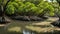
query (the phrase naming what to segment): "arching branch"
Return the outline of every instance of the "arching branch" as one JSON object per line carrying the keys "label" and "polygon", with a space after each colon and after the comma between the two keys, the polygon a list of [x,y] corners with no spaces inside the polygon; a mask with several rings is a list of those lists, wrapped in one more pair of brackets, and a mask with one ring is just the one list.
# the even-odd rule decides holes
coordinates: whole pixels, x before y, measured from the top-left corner
{"label": "arching branch", "polygon": [[4,7],[4,12],[6,9],[6,7],[10,1],[11,0],[7,0],[7,2],[5,6]]}

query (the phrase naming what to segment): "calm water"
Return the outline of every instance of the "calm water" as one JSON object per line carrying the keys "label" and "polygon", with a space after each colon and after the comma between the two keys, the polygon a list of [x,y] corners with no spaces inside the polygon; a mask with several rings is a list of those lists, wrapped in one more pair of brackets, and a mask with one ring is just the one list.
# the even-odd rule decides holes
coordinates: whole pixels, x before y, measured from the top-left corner
{"label": "calm water", "polygon": [[23,30],[23,34],[60,34],[60,32],[59,31],[55,31],[44,33],[42,32],[40,33],[28,30]]}
{"label": "calm water", "polygon": [[[19,26],[17,27],[22,27],[22,31],[21,33],[23,34],[60,34],[60,31],[56,31],[48,32],[43,33],[45,32],[38,32],[32,31],[28,29],[25,29],[23,26],[29,25],[31,23],[29,22],[30,23],[21,22],[17,21],[19,22],[8,24],[10,25],[7,25],[8,28],[12,27],[12,29],[15,25],[15,27]],[[20,23],[20,24],[19,25],[19,23]],[[15,34],[15,33],[14,32],[14,34]],[[20,34],[20,33],[19,33],[19,34]]]}

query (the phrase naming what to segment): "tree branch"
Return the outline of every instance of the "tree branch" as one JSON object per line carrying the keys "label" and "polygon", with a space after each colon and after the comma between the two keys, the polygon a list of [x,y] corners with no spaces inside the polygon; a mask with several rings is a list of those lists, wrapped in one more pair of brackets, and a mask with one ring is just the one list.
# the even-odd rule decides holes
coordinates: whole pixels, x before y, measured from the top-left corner
{"label": "tree branch", "polygon": [[4,7],[4,12],[6,9],[6,7],[10,1],[11,0],[7,0],[7,2],[5,6]]}

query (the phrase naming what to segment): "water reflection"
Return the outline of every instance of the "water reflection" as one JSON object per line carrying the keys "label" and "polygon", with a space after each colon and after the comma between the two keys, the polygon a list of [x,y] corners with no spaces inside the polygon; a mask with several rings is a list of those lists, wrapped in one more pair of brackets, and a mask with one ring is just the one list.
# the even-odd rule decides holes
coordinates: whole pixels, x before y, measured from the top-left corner
{"label": "water reflection", "polygon": [[[22,34],[60,34],[60,31],[54,31],[54,28],[52,32],[39,32],[37,31],[37,32],[33,31],[33,30],[31,31],[31,30],[29,30],[29,29],[22,26],[21,24],[18,23],[18,24],[17,23],[9,24],[7,27],[5,27],[5,30],[7,28],[7,29],[12,28],[10,30],[14,30],[15,32],[12,33],[12,32],[10,32],[11,34],[13,34],[13,33],[16,34],[17,33],[18,34],[19,33],[19,34],[22,33]],[[18,30],[18,32],[15,31]],[[39,31],[40,29],[38,29]],[[36,29],[34,28],[34,29]],[[19,31],[19,30],[21,30]],[[25,26],[25,25],[24,25]],[[49,29],[49,28],[48,28]],[[21,31],[21,32],[20,32]],[[9,33],[9,32],[8,33]]]}
{"label": "water reflection", "polygon": [[48,32],[44,32],[46,33],[42,32],[40,33],[28,30],[23,30],[23,34],[60,34],[60,32],[58,31]]}
{"label": "water reflection", "polygon": [[23,30],[23,34],[36,34],[34,32],[26,30]]}

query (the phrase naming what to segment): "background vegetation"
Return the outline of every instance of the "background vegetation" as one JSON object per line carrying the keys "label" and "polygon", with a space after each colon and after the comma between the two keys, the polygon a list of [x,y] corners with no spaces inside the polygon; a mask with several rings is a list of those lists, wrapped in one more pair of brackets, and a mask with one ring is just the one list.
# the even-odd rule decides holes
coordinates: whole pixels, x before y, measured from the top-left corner
{"label": "background vegetation", "polygon": [[[8,4],[6,8],[5,14],[6,13],[8,15],[13,15],[16,14],[21,15],[25,16],[23,15],[27,16],[31,15],[32,16],[33,15],[38,16],[42,16],[48,14],[46,15],[53,16],[54,14],[54,12],[56,7],[55,6],[56,4],[53,5],[51,2],[46,1],[42,0],[11,0]],[[4,6],[6,2],[7,1],[4,1]],[[58,2],[54,2],[52,3],[57,3]],[[2,0],[0,0],[0,1],[1,1]]]}

